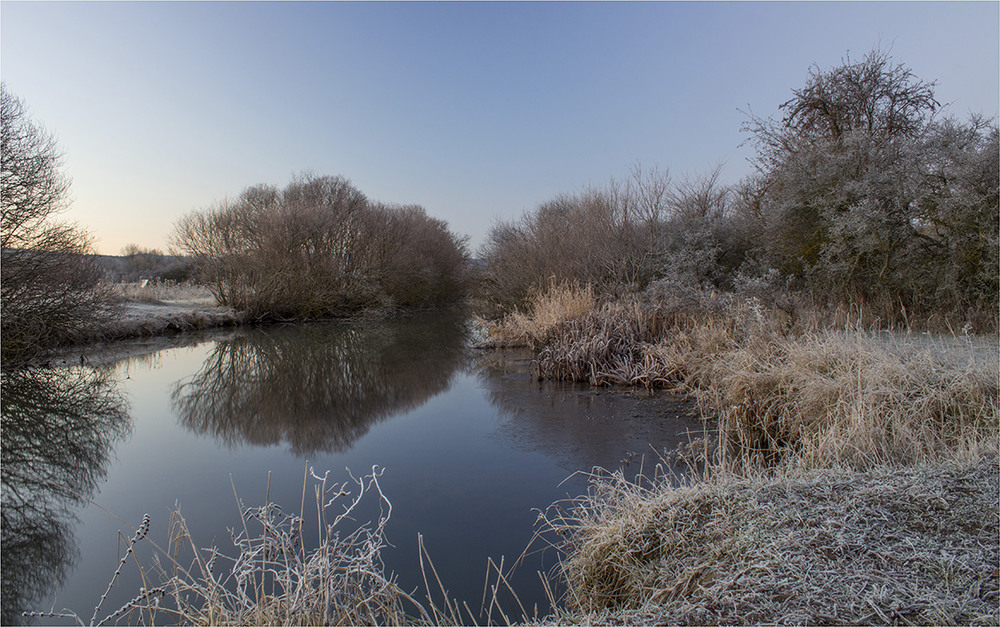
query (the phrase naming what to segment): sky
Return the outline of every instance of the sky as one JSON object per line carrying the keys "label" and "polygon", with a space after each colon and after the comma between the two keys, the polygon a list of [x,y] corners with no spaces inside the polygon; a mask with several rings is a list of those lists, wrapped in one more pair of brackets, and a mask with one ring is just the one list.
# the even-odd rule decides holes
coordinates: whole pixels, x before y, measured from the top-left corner
{"label": "sky", "polygon": [[419,205],[469,239],[473,253],[496,221],[515,219],[553,197],[627,176],[633,165],[670,170],[672,178],[696,177],[721,164],[722,181],[733,184],[752,170],[741,127],[749,113],[779,117],[778,106],[806,81],[811,66],[828,69],[880,46],[924,81],[937,81],[936,96],[959,119],[976,112],[995,117],[1000,111],[1000,2],[788,2],[498,3],[46,2],[3,0],[0,4],[0,80],[28,106],[31,117],[57,138],[72,185],[72,205],[62,217],[87,228],[101,253],[116,254],[128,243],[165,250],[175,220],[261,183],[283,186],[298,173],[343,175],[373,200]]}

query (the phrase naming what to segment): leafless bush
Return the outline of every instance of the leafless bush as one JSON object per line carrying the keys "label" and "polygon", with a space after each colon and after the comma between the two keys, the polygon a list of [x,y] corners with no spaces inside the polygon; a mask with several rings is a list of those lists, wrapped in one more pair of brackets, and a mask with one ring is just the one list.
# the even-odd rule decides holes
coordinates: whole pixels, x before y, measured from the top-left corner
{"label": "leafless bush", "polygon": [[451,233],[443,222],[429,217],[422,208],[375,205],[342,177],[302,176],[282,190],[268,186],[247,187],[238,198],[186,216],[176,224],[171,243],[194,258],[204,280],[220,302],[254,318],[312,318],[380,306],[402,306],[443,302],[457,297],[464,282],[465,244]]}
{"label": "leafless bush", "polygon": [[673,183],[666,171],[645,171],[636,165],[627,179],[613,180],[605,187],[556,198],[514,222],[496,224],[490,232],[481,252],[486,264],[479,289],[486,316],[495,317],[526,307],[533,294],[554,282],[591,285],[598,296],[620,296],[640,291],[652,282],[664,278],[698,287],[732,288],[733,279],[752,246],[741,216],[734,210],[735,198],[733,190],[719,181],[719,167],[704,177],[689,177]]}
{"label": "leafless bush", "polygon": [[89,327],[107,320],[118,310],[114,293],[101,282],[102,272],[89,256],[90,240],[86,233],[74,225],[53,221],[53,215],[65,208],[69,181],[59,170],[60,156],[53,138],[28,118],[24,105],[3,86],[0,90],[0,117],[2,121],[2,174],[0,178],[0,204],[3,210],[0,225],[0,278],[2,354],[6,363],[21,361],[48,347],[75,339]]}
{"label": "leafless bush", "polygon": [[480,296],[487,306],[487,315],[510,312],[517,308],[524,308],[532,292],[544,288],[550,282],[588,284],[603,292],[645,285],[655,273],[655,253],[660,231],[669,211],[669,177],[666,172],[654,171],[644,173],[637,165],[630,178],[623,181],[613,181],[604,189],[589,189],[574,195],[563,195],[542,205],[516,222],[498,223],[490,231],[481,252],[486,264],[480,287]]}

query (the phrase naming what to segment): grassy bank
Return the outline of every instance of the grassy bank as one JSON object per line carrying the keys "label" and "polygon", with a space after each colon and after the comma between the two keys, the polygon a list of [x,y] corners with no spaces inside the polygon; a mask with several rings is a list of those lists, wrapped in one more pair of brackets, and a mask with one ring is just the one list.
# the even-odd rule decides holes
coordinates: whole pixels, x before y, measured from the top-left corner
{"label": "grassy bank", "polygon": [[[589,382],[593,385],[621,384],[660,387],[693,394],[699,401],[704,415],[717,419],[720,444],[712,461],[720,468],[775,466],[868,468],[880,464],[906,464],[939,460],[970,459],[997,454],[998,412],[1000,404],[995,347],[962,335],[930,342],[911,341],[904,336],[866,332],[855,325],[832,327],[815,312],[792,317],[778,307],[767,307],[756,299],[727,294],[696,292],[669,296],[652,291],[623,300],[596,304],[587,292],[574,299],[567,287],[535,296],[534,307],[544,315],[517,314],[487,325],[487,333],[497,345],[521,343],[536,347],[539,378]],[[559,315],[556,311],[562,303],[572,303]],[[576,306],[589,299],[589,307]]]}
{"label": "grassy bank", "polygon": [[196,285],[165,282],[145,282],[147,283],[107,284],[107,291],[112,294],[116,304],[113,312],[67,331],[57,343],[34,348],[22,358],[5,362],[5,366],[18,366],[76,361],[82,356],[88,361],[95,352],[107,352],[107,343],[144,338],[156,338],[182,332],[238,326],[246,322],[245,317],[229,308],[219,306],[205,288]]}
{"label": "grassy bank", "polygon": [[652,290],[601,304],[570,286],[533,295],[532,310],[483,325],[491,343],[528,345],[536,349],[539,378],[667,388],[695,395],[709,423],[707,443],[688,452],[701,472],[683,485],[661,476],[640,487],[615,476],[596,478],[587,497],[550,509],[542,519],[544,534],[562,554],[559,576],[568,591],[553,622],[616,623],[880,623],[995,624],[998,620],[998,417],[1000,405],[995,338],[911,336],[870,332],[830,313],[767,305],[755,297],[695,291]]}
{"label": "grassy bank", "polygon": [[975,462],[930,464],[892,470],[816,470],[789,475],[742,477],[723,475],[677,487],[663,483],[644,489],[613,475],[594,482],[590,495],[564,509],[554,508],[547,513],[547,529],[563,534],[561,574],[567,588],[565,608],[551,622],[655,624],[996,624],[1000,618],[998,590],[998,474],[996,457]]}

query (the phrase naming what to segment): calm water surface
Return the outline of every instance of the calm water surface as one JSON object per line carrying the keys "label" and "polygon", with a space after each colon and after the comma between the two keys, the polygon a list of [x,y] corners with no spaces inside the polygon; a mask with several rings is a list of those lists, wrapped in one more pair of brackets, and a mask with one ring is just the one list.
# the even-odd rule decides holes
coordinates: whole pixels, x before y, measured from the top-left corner
{"label": "calm water surface", "polygon": [[[199,546],[214,543],[234,555],[227,529],[241,525],[233,487],[247,506],[263,505],[269,481],[270,500],[298,512],[306,466],[339,480],[369,472],[374,464],[385,469],[380,483],[393,508],[386,538],[395,546],[382,554],[388,570],[397,573],[404,589],[421,584],[416,543],[419,532],[450,594],[479,609],[488,558],[509,562],[521,555],[533,535],[538,508],[585,492],[587,479],[576,471],[619,467],[631,451],[652,459],[652,449],[671,448],[702,428],[690,406],[673,397],[632,390],[606,390],[536,381],[529,356],[519,352],[485,352],[468,349],[468,321],[460,315],[433,313],[390,322],[321,323],[229,331],[183,346],[93,366],[78,366],[3,375],[3,623],[19,622],[22,609],[71,608],[88,621],[121,557],[121,533],[151,514],[150,540],[166,547],[170,513],[178,506]],[[511,579],[523,603],[546,605],[536,571],[551,568],[557,556],[550,551],[530,554]],[[102,608],[102,616],[134,596],[140,585],[135,564],[129,564]],[[140,542],[139,558],[148,562],[153,548]],[[638,469],[638,455],[625,469]]]}

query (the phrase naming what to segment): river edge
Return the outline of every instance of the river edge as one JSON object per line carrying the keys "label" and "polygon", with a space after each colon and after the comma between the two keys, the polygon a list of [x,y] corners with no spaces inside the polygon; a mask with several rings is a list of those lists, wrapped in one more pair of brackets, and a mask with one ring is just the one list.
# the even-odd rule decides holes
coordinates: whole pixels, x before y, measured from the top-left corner
{"label": "river edge", "polygon": [[[844,502],[824,513],[821,507],[831,489],[839,485],[835,492],[846,490],[856,495],[860,491],[889,498],[912,499],[917,493],[932,505],[944,501],[953,509],[977,512],[987,537],[995,537],[997,503],[982,501],[984,493],[995,494],[996,459],[984,459],[968,466],[954,461],[931,466],[918,473],[911,466],[897,469],[888,475],[878,469],[875,477],[863,472],[846,472],[833,478],[822,471],[805,483],[821,493],[822,498],[802,488],[803,477],[786,477],[758,486],[729,486],[714,497],[722,505],[762,503],[769,500],[778,503],[778,497],[794,493],[800,496],[801,520],[813,522],[799,531],[816,531],[814,523],[821,523],[819,531],[829,531],[836,542],[817,546],[838,558],[837,551],[853,548],[873,556],[878,546],[845,545],[839,540],[851,530],[841,522],[848,519],[864,522],[874,518],[859,511],[852,514]],[[748,616],[758,616],[752,622],[780,623],[819,622],[839,623],[837,613],[808,614],[808,608],[788,605],[803,588],[787,587],[778,593],[788,596],[775,605],[759,598],[760,588],[755,592],[745,590],[739,598],[738,588],[721,588],[713,584],[724,582],[743,585],[775,564],[741,562],[740,570],[755,565],[757,570],[749,573],[708,569],[709,579],[703,572],[687,582],[693,586],[686,593],[703,592],[709,588],[727,599],[721,606],[718,597],[703,595],[701,604],[672,599],[673,585],[654,585],[662,591],[657,598],[613,610],[549,616],[545,622],[648,624],[664,621],[677,622],[712,620],[716,622],[744,622]],[[237,332],[233,329],[207,327],[191,332],[164,331],[160,335],[138,336],[139,340],[95,342],[84,346],[68,347],[63,364],[74,365],[73,357],[79,353],[88,365],[98,366],[122,358],[176,346],[186,346]],[[962,569],[983,573],[978,577],[968,577],[964,589],[948,602],[954,609],[966,601],[994,603],[997,598],[997,549],[995,544],[986,547],[986,559],[979,558]],[[912,598],[910,604],[900,602],[901,597],[889,591],[889,595],[859,597],[869,608],[869,612],[855,614],[852,621],[889,622],[929,616],[919,612],[936,603],[931,598]],[[993,487],[977,496],[978,507],[966,507],[957,500],[965,497],[966,490],[942,489],[937,479],[950,471],[955,476],[979,475]],[[697,495],[714,486],[710,483],[698,483],[673,494],[682,501],[690,501],[684,506],[677,505],[665,509],[654,506],[661,514],[655,518],[663,518],[666,512],[693,509],[705,501]],[[956,553],[965,542],[963,528],[941,536],[943,542],[939,554],[953,561],[939,564],[942,570],[954,567]],[[966,615],[960,607],[955,613],[931,614],[940,618],[946,616],[957,622],[993,622],[997,615],[981,609],[981,604],[978,610]],[[780,530],[780,516],[757,521],[751,526],[761,531],[754,536],[758,540],[768,540],[767,529]],[[830,575],[822,584],[836,584],[838,577],[846,577],[852,573],[833,569],[834,564],[820,560],[818,566],[828,569]],[[798,554],[786,554],[781,557],[790,563],[812,557]],[[850,592],[849,588],[834,590],[808,590],[808,592],[831,595],[835,592]],[[820,607],[835,596],[813,598],[814,607]],[[919,537],[900,528],[889,529],[910,537]],[[889,490],[895,482],[900,484],[894,494]],[[928,590],[934,587],[933,582],[923,582]],[[936,524],[923,519],[922,524],[930,526]],[[184,308],[174,305],[173,312]],[[896,512],[910,509],[902,506]],[[968,483],[964,478],[958,484]],[[869,583],[881,583],[872,579]]]}
{"label": "river edge", "polygon": [[110,321],[79,331],[75,340],[41,351],[38,355],[15,367],[39,367],[81,365],[104,365],[126,358],[169,348],[188,346],[212,339],[223,337],[237,329],[280,324],[307,324],[313,322],[377,322],[430,310],[457,311],[469,309],[466,303],[455,303],[432,308],[400,309],[367,309],[352,314],[305,320],[282,320],[264,321],[252,320],[231,308],[218,305],[205,299],[191,299],[161,302],[125,301],[120,314]]}

